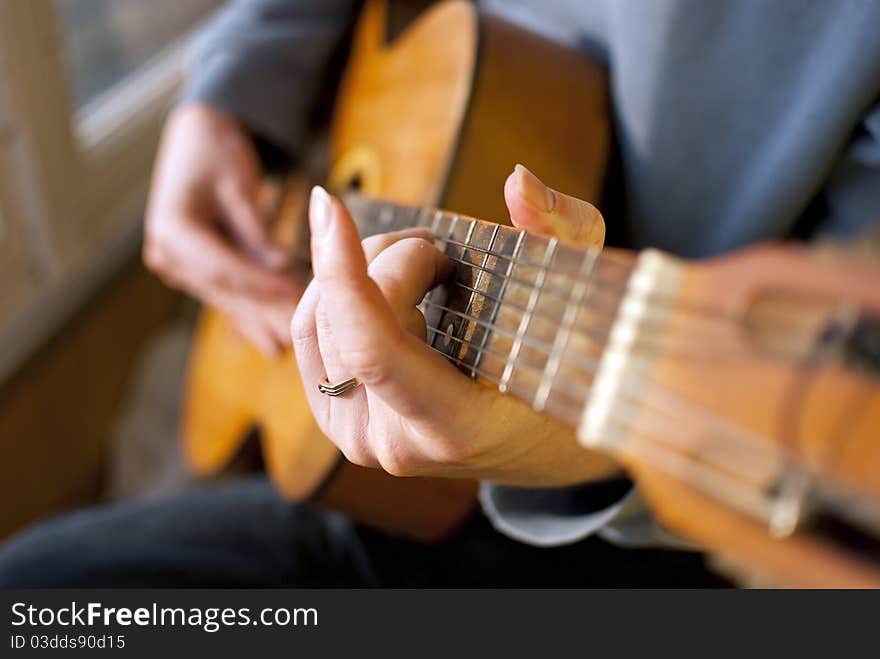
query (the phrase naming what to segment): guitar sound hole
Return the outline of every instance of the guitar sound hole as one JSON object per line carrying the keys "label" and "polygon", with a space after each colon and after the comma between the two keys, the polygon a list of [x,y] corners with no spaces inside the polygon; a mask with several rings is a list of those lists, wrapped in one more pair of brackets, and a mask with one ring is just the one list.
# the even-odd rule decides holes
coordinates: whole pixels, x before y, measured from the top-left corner
{"label": "guitar sound hole", "polygon": [[351,192],[360,192],[363,187],[363,179],[361,173],[357,173],[348,180],[345,186],[345,190]]}

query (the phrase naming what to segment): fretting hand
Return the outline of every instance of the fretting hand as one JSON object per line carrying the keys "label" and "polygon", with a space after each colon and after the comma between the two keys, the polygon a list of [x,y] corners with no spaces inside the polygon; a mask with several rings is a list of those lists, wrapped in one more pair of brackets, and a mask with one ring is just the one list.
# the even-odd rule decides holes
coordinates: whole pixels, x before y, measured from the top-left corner
{"label": "fretting hand", "polygon": [[[471,477],[518,485],[555,486],[602,478],[617,472],[615,463],[578,445],[572,430],[522,403],[469,379],[425,344],[425,321],[417,307],[424,295],[450,273],[450,263],[421,229],[375,236],[361,243],[350,215],[341,202],[318,187],[313,191],[310,207],[314,279],[304,295],[292,323],[293,342],[309,401],[320,428],[356,464],[382,468],[392,474]],[[546,235],[556,235],[562,242],[594,244],[597,231],[604,231],[598,211],[587,203],[548,189],[525,168],[518,167],[505,183],[505,198],[515,226]],[[321,394],[315,386],[325,379],[335,384],[355,377],[362,385],[336,398]]]}

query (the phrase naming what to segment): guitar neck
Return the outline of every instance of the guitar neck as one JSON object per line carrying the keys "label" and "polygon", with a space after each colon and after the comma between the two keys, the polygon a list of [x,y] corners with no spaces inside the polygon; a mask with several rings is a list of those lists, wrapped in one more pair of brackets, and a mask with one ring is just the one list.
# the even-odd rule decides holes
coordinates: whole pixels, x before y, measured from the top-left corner
{"label": "guitar neck", "polygon": [[[706,296],[693,295],[693,281],[711,281],[698,268],[651,249],[637,255],[618,250],[576,249],[512,228],[438,210],[400,206],[354,195],[344,198],[364,235],[415,227],[429,228],[437,246],[457,265],[449,282],[430,291],[420,306],[426,319],[428,344],[470,377],[478,378],[571,425],[585,445],[611,453],[627,464],[659,469],[763,523],[779,534],[791,534],[801,520],[807,495],[815,495],[816,468],[774,435],[763,435],[750,426],[752,413],[727,418],[702,402],[701,384],[686,383],[696,373],[701,380],[728,353],[754,367],[754,380],[743,379],[740,386],[756,388],[769,377],[780,378],[815,356],[820,336],[839,324],[836,341],[839,349],[856,333],[851,310],[841,314],[838,301],[821,298],[786,326],[756,310],[751,318]],[[785,345],[786,355],[772,354],[776,345]],[[767,400],[768,410],[779,401]]]}
{"label": "guitar neck", "polygon": [[401,206],[353,195],[344,198],[364,235],[417,227],[429,228],[437,246],[456,264],[450,282],[431,291],[420,305],[426,320],[428,344],[467,374],[493,384],[501,390],[559,418],[577,428],[601,358],[636,260],[622,252],[602,253],[599,248],[575,249],[518,229],[439,210]]}

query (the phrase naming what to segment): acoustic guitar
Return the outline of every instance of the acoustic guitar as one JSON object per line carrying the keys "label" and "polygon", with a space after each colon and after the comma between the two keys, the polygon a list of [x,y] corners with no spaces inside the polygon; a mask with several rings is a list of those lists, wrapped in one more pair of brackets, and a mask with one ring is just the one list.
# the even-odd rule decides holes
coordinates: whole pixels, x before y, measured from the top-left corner
{"label": "acoustic guitar", "polygon": [[880,260],[848,250],[812,249],[795,245],[763,245],[707,261],[686,262],[652,249],[638,254],[597,247],[581,251],[507,227],[437,210],[399,206],[349,194],[344,201],[361,224],[389,231],[412,226],[427,227],[457,268],[452,280],[430,292],[422,303],[429,344],[465,373],[569,424],[586,447],[611,454],[628,469],[661,521],[669,528],[782,583],[796,586],[880,587]]}
{"label": "acoustic guitar", "polygon": [[[764,245],[704,262],[684,262],[656,251],[578,250],[507,227],[440,210],[392,190],[386,172],[403,181],[421,163],[409,160],[412,144],[385,140],[376,98],[396,87],[369,81],[356,56],[367,43],[376,43],[384,18],[379,4],[370,4],[356,36],[353,62],[344,81],[333,136],[334,167],[330,179],[337,189],[360,189],[343,197],[365,234],[421,225],[430,228],[438,244],[457,265],[454,276],[422,301],[430,345],[466,373],[570,424],[586,447],[613,454],[635,479],[661,521],[671,529],[784,584],[800,586],[880,587],[880,272],[876,260],[782,245]],[[206,315],[193,361],[191,385],[211,383],[234,394],[242,429],[256,420],[272,429],[304,428],[312,433],[263,435],[270,471],[288,492],[305,496],[324,481],[323,496],[333,489],[381,504],[360,517],[424,539],[453,529],[472,505],[473,485],[427,479],[392,479],[379,471],[368,474],[378,480],[352,490],[337,486],[349,475],[367,473],[347,465],[333,471],[339,455],[311,426],[291,362],[266,363],[245,347],[249,368],[217,371],[223,356],[206,348],[221,347],[229,354],[230,331],[217,315]],[[535,168],[556,187],[595,199],[607,137],[601,72],[593,64],[577,60],[587,93],[572,124],[587,130],[573,135],[543,125],[538,144],[555,144]],[[424,190],[456,209],[487,202],[521,154],[514,151],[500,168],[477,167],[474,177],[490,171],[498,178],[458,198],[453,184]],[[225,414],[223,396],[191,402],[188,429],[205,429]],[[592,157],[573,181],[552,168],[567,141]],[[201,455],[189,432],[192,462],[212,466],[226,459],[237,438],[217,452],[214,435],[202,435]],[[451,16],[478,24],[469,4],[449,3],[432,10],[410,29],[414,31]],[[414,500],[436,507],[428,524],[422,511],[388,520]],[[464,149],[478,120],[472,105],[455,144]],[[446,154],[441,172],[462,171],[467,165]],[[503,129],[505,104],[482,130]],[[403,109],[391,134],[416,117]],[[518,116],[508,130],[516,136],[527,122]],[[406,46],[407,32],[390,49]],[[579,180],[594,187],[580,193]]]}
{"label": "acoustic guitar", "polygon": [[[605,72],[598,63],[492,16],[480,15],[470,2],[439,2],[410,20],[402,13],[424,3],[391,3],[368,1],[353,36],[348,64],[339,88],[330,135],[329,188],[338,191],[357,189],[364,195],[407,204],[437,206],[509,222],[501,191],[505,179],[518,161],[528,162],[553,187],[589,200],[598,200],[609,142]],[[184,453],[191,468],[200,476],[216,472],[232,459],[252,427],[259,427],[266,470],[289,499],[309,499],[391,533],[430,542],[450,534],[475,508],[476,483],[425,478],[400,479],[349,464],[316,427],[305,398],[292,353],[270,361],[240,338],[223,315],[207,308],[201,316],[189,362],[182,428]],[[307,189],[302,178],[291,177],[279,207],[279,237],[308,250],[308,237],[298,236]],[[365,234],[383,229],[379,225],[362,227]],[[535,99],[559,99],[565,102],[541,103]]]}

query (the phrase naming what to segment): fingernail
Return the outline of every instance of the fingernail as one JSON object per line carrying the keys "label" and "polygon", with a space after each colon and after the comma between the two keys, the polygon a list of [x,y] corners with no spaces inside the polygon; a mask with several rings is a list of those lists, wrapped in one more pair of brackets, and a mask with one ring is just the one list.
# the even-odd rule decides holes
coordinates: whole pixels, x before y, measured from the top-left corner
{"label": "fingernail", "polygon": [[311,192],[309,214],[312,234],[326,234],[329,230],[332,219],[331,215],[332,211],[332,201],[327,191],[322,186],[314,186]]}
{"label": "fingernail", "polygon": [[521,164],[517,164],[514,171],[517,177],[517,182],[520,195],[524,202],[535,210],[545,213],[552,212],[556,204],[556,196],[554,191],[549,188],[537,177],[529,170]]}

